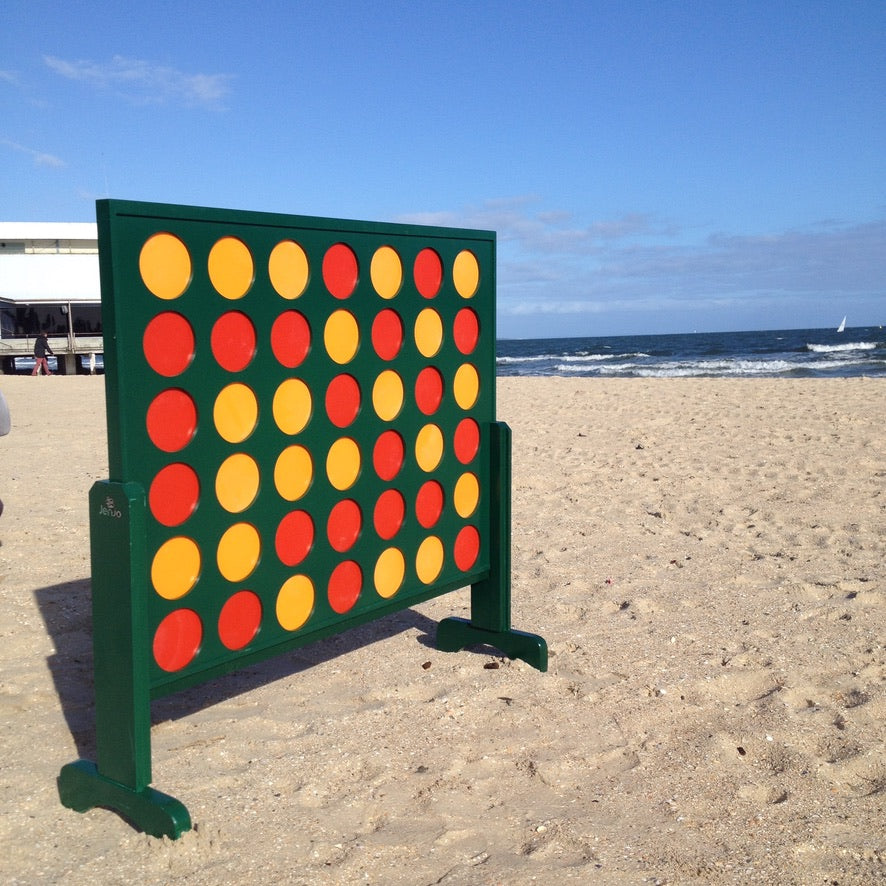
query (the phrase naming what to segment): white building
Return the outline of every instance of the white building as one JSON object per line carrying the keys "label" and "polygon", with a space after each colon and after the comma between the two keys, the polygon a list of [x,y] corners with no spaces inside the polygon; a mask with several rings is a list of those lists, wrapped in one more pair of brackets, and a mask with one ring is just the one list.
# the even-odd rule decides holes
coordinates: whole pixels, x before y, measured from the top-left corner
{"label": "white building", "polygon": [[57,356],[60,371],[70,373],[88,363],[90,354],[102,350],[99,266],[96,223],[60,223],[0,222],[0,366],[7,372],[27,367],[33,352],[34,338],[39,331],[47,332],[52,350]]}

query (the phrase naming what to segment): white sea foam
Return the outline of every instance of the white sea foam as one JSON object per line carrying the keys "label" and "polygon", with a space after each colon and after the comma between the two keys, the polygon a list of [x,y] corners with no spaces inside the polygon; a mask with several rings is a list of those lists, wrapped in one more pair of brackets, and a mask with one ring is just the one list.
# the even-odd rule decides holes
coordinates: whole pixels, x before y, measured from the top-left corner
{"label": "white sea foam", "polygon": [[550,354],[543,355],[521,356],[497,356],[496,362],[503,365],[508,364],[514,364],[550,361],[562,359],[562,355]]}
{"label": "white sea foam", "polygon": [[878,342],[856,342],[854,343],[844,343],[833,345],[815,344],[807,343],[806,348],[810,351],[817,353],[843,352],[861,350],[875,350],[878,346]]}
{"label": "white sea foam", "polygon": [[569,363],[583,364],[618,359],[618,356],[614,354],[586,354],[582,355],[562,355],[559,359]]}
{"label": "white sea foam", "polygon": [[[791,372],[797,368],[796,364],[782,360],[724,360],[720,361],[681,361],[667,362],[651,365],[633,362],[621,363],[616,366],[600,366],[593,370],[594,374],[606,376],[632,376],[650,378],[663,377],[732,376],[778,375]],[[556,372],[563,374],[580,374],[589,368],[574,364],[559,363],[556,367]]]}
{"label": "white sea foam", "polygon": [[781,360],[758,361],[742,360],[722,361],[673,363],[665,363],[652,367],[637,367],[635,371],[636,376],[653,378],[658,377],[735,376],[772,376],[791,372],[797,368],[795,364]]}
{"label": "white sea foam", "polygon": [[561,355],[557,358],[565,362],[578,364],[585,363],[591,363],[603,361],[624,360],[642,358],[648,358],[650,355],[636,351],[635,353],[609,354],[591,354],[569,355]]}

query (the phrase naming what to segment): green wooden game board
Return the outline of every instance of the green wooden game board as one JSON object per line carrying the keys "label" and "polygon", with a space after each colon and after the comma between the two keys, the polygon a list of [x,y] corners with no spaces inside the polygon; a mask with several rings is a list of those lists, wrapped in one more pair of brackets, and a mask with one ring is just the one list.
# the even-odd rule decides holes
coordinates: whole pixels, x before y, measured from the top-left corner
{"label": "green wooden game board", "polygon": [[471,620],[446,619],[438,625],[437,645],[447,651],[485,643],[546,670],[548,649],[541,638],[510,627],[510,432],[495,419],[495,235],[491,232],[357,222],[118,201],[97,203],[104,334],[110,478],[90,490],[90,515],[95,665],[97,760],[68,764],[58,777],[62,803],[80,811],[99,805],[115,808],[146,832],[176,837],[191,825],[182,803],[151,788],[150,700],[460,587],[471,586]]}

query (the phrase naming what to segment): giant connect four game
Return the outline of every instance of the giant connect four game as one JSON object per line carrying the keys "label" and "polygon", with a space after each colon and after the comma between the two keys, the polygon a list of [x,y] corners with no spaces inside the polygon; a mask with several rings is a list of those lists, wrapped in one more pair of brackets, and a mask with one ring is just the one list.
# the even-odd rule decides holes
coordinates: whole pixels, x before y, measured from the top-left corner
{"label": "giant connect four game", "polygon": [[110,479],[95,484],[90,494],[97,760],[67,764],[58,779],[62,803],[80,811],[99,805],[118,810],[146,832],[178,837],[191,823],[182,803],[151,788],[150,700],[455,589],[471,586],[471,619],[445,618],[438,627],[437,646],[448,651],[485,643],[544,671],[548,655],[543,639],[510,627],[510,433],[495,417],[495,235],[491,232],[335,220],[118,201],[97,204],[102,292]]}

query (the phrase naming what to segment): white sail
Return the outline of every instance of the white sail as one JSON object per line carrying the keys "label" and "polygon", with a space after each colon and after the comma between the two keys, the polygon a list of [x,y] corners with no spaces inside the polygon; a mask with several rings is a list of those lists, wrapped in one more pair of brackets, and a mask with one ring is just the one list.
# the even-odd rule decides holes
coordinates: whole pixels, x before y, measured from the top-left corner
{"label": "white sail", "polygon": [[836,331],[841,333],[844,331],[847,317],[845,316],[844,316],[838,327]]}

